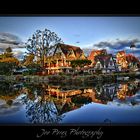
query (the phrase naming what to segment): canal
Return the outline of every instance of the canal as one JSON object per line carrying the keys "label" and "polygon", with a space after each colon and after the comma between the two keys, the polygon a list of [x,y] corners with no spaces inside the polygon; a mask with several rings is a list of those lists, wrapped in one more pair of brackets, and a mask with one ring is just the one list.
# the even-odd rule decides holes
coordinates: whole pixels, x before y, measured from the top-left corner
{"label": "canal", "polygon": [[49,85],[44,82],[40,83],[32,83],[18,82],[20,83],[15,82],[1,81],[0,84],[0,124],[132,124],[136,124],[140,123],[140,81],[136,79],[132,81],[113,83],[100,83],[80,86],[67,84],[64,86],[58,83],[54,85],[51,84]]}

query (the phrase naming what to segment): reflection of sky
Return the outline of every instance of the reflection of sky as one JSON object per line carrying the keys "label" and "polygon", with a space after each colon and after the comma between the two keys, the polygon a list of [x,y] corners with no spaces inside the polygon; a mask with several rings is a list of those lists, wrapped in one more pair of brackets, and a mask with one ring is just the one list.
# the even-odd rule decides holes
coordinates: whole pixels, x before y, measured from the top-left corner
{"label": "reflection of sky", "polygon": [[125,106],[107,105],[99,104],[95,103],[91,103],[91,104],[86,105],[82,107],[79,109],[66,113],[64,118],[61,123],[90,123],[88,124],[97,123],[104,123],[105,120],[111,120],[112,123],[140,123],[140,105],[134,106]]}
{"label": "reflection of sky", "polygon": [[24,106],[23,106],[19,103],[15,103],[15,104],[11,106],[5,105],[7,104],[0,105],[0,124],[2,123],[6,124],[7,123],[14,123],[12,124],[17,123],[25,123],[29,121],[27,120],[25,111],[26,111]]}

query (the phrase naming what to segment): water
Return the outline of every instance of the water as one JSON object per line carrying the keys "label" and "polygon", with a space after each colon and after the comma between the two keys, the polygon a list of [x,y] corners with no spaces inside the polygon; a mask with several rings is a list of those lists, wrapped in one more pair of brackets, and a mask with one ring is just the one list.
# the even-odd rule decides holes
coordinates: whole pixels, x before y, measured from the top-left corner
{"label": "water", "polygon": [[108,83],[100,84],[91,84],[87,86],[80,87],[72,85],[62,86],[58,84],[56,85],[48,85],[45,83],[23,83],[5,82],[7,81],[0,82],[0,123],[3,124],[64,124],[126,124],[136,124],[140,123],[140,83],[138,80],[119,83],[115,83],[107,84]]}

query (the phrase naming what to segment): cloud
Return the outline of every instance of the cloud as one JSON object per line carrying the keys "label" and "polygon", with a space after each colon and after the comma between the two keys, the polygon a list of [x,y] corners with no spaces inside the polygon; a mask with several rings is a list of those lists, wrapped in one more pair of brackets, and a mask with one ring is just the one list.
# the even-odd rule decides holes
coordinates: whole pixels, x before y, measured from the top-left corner
{"label": "cloud", "polygon": [[13,49],[13,55],[17,58],[21,60],[23,59],[25,54],[24,50],[18,50],[20,49],[16,50],[18,49]]}
{"label": "cloud", "polygon": [[7,116],[12,115],[19,111],[21,107],[21,103],[13,103],[12,106],[8,106],[5,104],[0,104],[0,116]]}
{"label": "cloud", "polygon": [[97,44],[94,44],[94,46],[99,48],[108,47],[111,49],[119,49],[117,50],[122,49],[131,45],[132,41],[134,43],[140,43],[140,39],[136,38],[132,39],[120,39],[110,40],[98,42]]}
{"label": "cloud", "polygon": [[[138,53],[140,50],[140,40],[139,38],[135,38],[121,39],[117,39],[119,38],[112,40],[107,40],[98,42],[95,44],[93,44],[93,49],[105,49],[110,53],[117,53],[119,51],[124,50],[128,53],[136,53],[137,57],[138,55],[137,51]],[[136,48],[132,50],[130,47],[130,46],[132,42],[136,45]]]}
{"label": "cloud", "polygon": [[0,48],[1,50],[5,50],[7,47],[16,48],[24,48],[25,47],[24,44],[18,36],[8,33],[1,32],[0,35]]}

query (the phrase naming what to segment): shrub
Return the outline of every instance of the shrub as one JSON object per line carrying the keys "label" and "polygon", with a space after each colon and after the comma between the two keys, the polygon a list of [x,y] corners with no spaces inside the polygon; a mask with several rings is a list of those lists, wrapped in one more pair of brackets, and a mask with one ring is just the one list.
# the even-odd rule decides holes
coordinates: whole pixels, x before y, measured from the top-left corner
{"label": "shrub", "polygon": [[11,75],[13,72],[13,70],[16,66],[16,64],[14,63],[0,62],[0,75]]}

